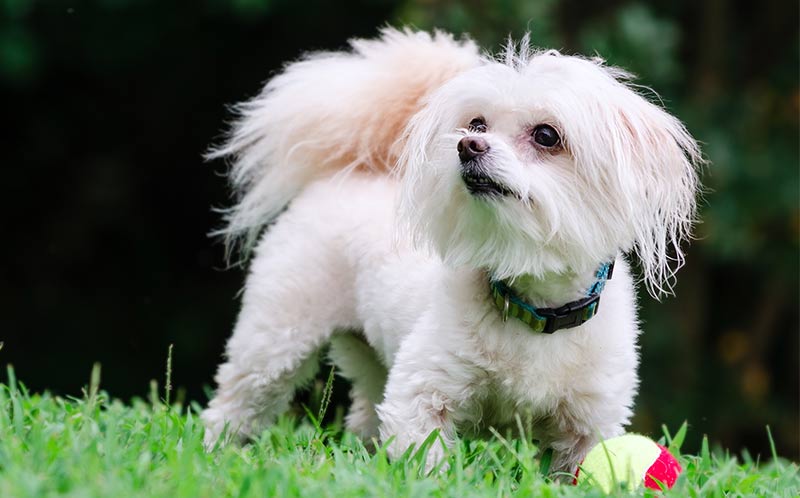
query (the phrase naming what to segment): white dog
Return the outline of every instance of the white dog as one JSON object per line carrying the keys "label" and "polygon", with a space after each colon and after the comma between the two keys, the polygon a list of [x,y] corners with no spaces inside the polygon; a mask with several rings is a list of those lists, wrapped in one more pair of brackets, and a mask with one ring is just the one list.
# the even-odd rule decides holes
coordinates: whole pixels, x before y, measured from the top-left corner
{"label": "white dog", "polygon": [[[698,183],[695,167],[701,160],[697,145],[679,121],[637,93],[628,82],[629,75],[598,60],[529,50],[527,37],[518,48],[510,44],[501,60],[481,55],[473,43],[446,35],[386,29],[377,40],[352,40],[352,51],[314,54],[289,65],[268,83],[260,96],[239,106],[240,116],[227,143],[211,154],[232,160],[231,179],[241,198],[228,214],[227,240],[256,245],[237,323],[216,378],[218,391],[203,414],[208,445],[215,442],[225,427],[242,437],[256,435],[287,407],[295,391],[316,373],[319,350],[328,344],[339,373],[352,382],[352,406],[345,422],[352,432],[391,441],[389,451],[394,457],[438,429],[445,447],[460,434],[513,427],[518,413],[530,417],[533,436],[554,450],[553,469],[571,471],[597,439],[618,435],[628,423],[637,386],[637,323],[634,285],[622,253],[637,256],[651,294],[668,293],[675,269],[682,263],[681,241],[690,235]],[[429,466],[441,460],[446,449],[435,443],[428,455]]]}

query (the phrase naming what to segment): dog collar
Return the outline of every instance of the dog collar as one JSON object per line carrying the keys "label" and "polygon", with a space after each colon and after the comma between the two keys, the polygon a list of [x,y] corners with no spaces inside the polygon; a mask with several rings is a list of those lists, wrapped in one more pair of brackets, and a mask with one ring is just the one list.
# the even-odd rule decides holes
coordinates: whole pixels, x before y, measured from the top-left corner
{"label": "dog collar", "polygon": [[499,280],[490,280],[491,295],[496,306],[500,312],[505,323],[510,316],[520,320],[529,326],[534,332],[550,334],[558,330],[576,327],[591,319],[596,313],[599,305],[600,295],[605,285],[606,281],[611,279],[613,273],[614,261],[601,265],[597,271],[595,283],[589,287],[585,297],[565,304],[557,308],[537,308],[526,302],[517,295],[506,282]]}

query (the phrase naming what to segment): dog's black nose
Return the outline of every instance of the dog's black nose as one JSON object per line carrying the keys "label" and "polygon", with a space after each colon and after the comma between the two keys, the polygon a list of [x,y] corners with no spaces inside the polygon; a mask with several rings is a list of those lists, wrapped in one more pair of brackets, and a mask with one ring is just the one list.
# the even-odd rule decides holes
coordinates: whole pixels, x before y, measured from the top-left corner
{"label": "dog's black nose", "polygon": [[486,140],[480,137],[472,136],[466,136],[460,140],[457,146],[459,157],[462,162],[466,162],[484,154],[489,150],[489,146]]}

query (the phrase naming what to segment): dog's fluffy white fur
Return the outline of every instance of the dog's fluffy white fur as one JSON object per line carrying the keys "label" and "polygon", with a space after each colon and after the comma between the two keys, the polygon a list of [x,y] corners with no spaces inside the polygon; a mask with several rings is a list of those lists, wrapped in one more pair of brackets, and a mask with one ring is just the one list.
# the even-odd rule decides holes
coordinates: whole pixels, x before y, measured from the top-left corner
{"label": "dog's fluffy white fur", "polygon": [[[497,59],[480,54],[474,43],[442,34],[385,29],[376,40],[354,40],[350,51],[314,54],[291,64],[271,80],[259,96],[239,107],[240,117],[226,143],[211,154],[232,160],[231,180],[241,198],[229,212],[225,236],[255,248],[238,321],[216,378],[219,388],[203,415],[207,443],[214,444],[224,429],[243,437],[256,435],[287,407],[295,390],[315,375],[319,352],[326,344],[339,373],[352,382],[352,405],[346,420],[348,428],[366,438],[392,439],[390,454],[397,455],[438,429],[446,446],[457,434],[515,427],[517,415],[530,417],[534,437],[555,450],[553,469],[571,470],[598,438],[619,435],[629,420],[637,385],[637,323],[634,285],[622,253],[637,257],[651,293],[667,291],[682,257],[680,242],[688,237],[695,211],[697,145],[679,121],[634,91],[627,74],[598,60],[529,50],[527,38]],[[616,272],[603,291],[598,314],[583,325],[548,335],[534,333],[518,319],[504,321],[490,298],[489,278],[507,279],[534,306],[558,306],[584,296],[600,263],[616,259]],[[458,142],[478,135],[490,148],[480,159],[482,170],[505,189],[505,195],[471,194],[464,184]],[[553,147],[539,145],[531,134],[540,125],[551,126],[561,140]],[[441,460],[445,448],[435,443],[427,455],[430,466]],[[469,127],[476,117],[486,128]]]}

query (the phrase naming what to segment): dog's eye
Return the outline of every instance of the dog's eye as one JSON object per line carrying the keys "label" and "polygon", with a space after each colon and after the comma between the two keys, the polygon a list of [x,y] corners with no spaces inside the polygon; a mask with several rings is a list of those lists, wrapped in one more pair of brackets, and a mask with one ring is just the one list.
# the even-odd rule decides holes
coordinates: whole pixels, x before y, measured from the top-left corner
{"label": "dog's eye", "polygon": [[532,137],[535,143],[543,147],[550,148],[557,146],[561,142],[558,132],[550,125],[543,124],[535,127],[532,133]]}
{"label": "dog's eye", "polygon": [[477,117],[471,120],[468,127],[469,131],[475,132],[482,133],[487,131],[487,126],[484,118],[480,117]]}

